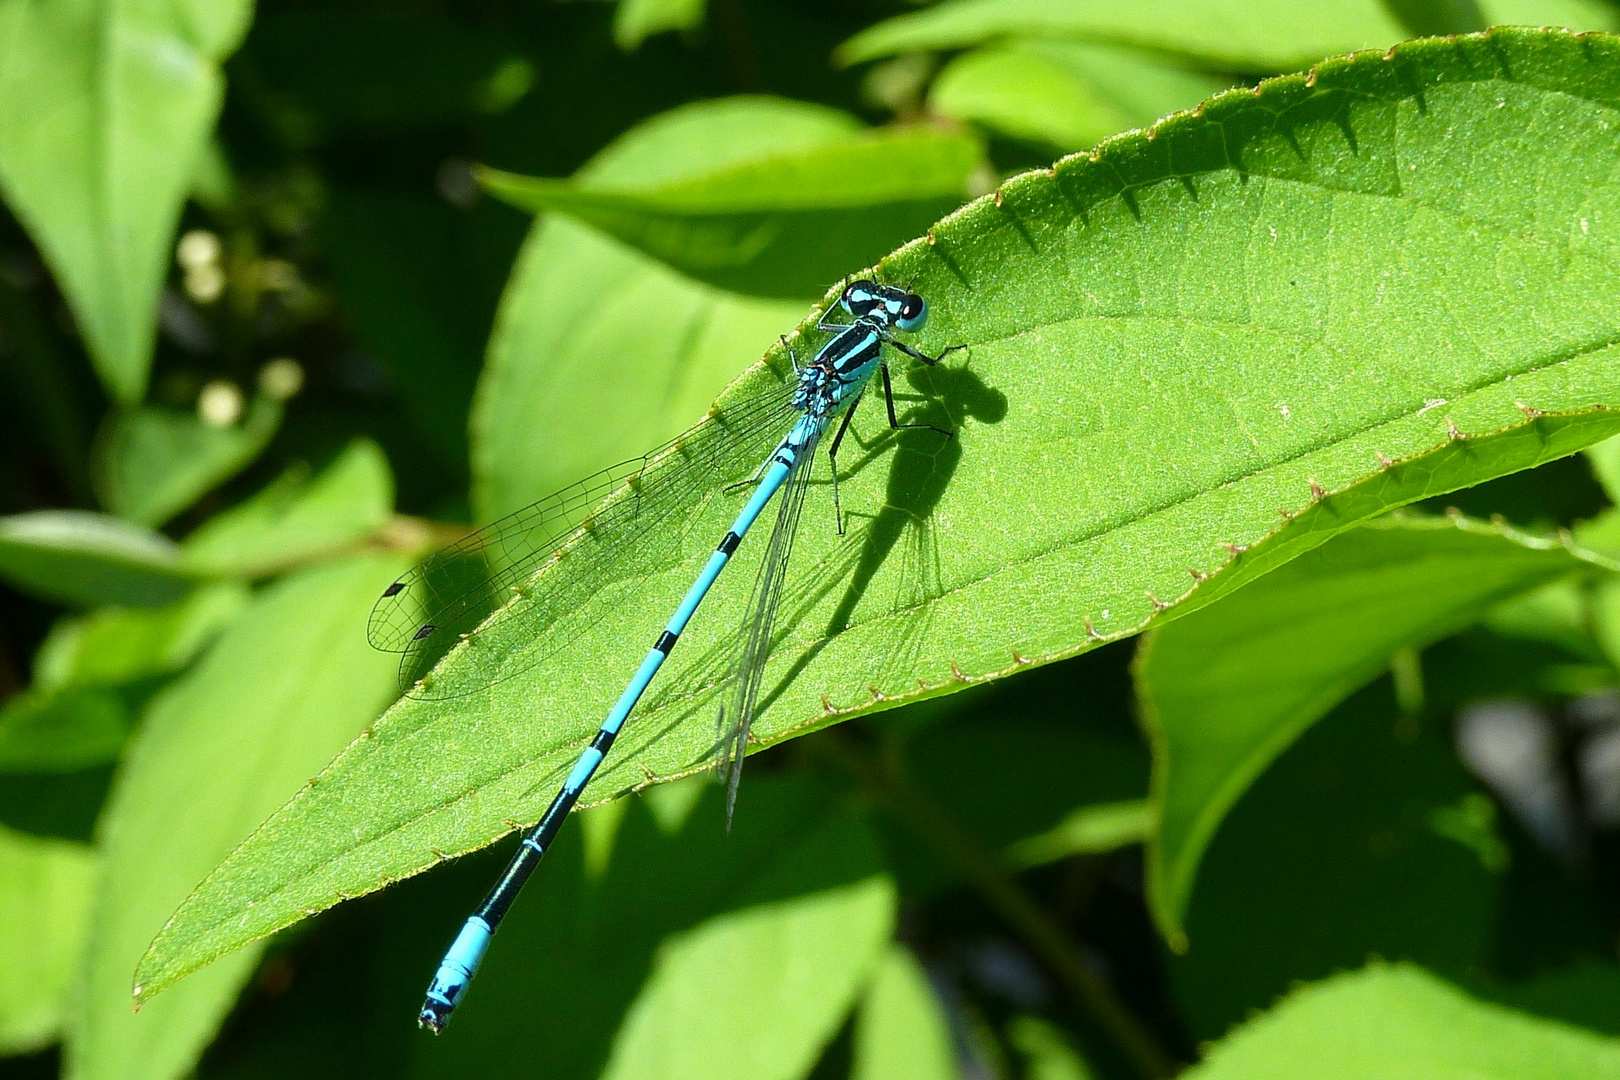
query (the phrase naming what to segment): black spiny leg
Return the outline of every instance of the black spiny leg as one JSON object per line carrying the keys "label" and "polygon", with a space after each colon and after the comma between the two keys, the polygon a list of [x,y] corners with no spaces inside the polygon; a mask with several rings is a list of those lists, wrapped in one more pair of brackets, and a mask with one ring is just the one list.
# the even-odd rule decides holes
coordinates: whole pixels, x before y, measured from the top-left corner
{"label": "black spiny leg", "polygon": [[898,430],[905,428],[925,428],[949,437],[953,436],[955,432],[926,423],[920,424],[902,423],[898,421],[894,400],[890,373],[886,364],[880,364],[880,368],[883,384],[889,424],[891,429]]}
{"label": "black spiny leg", "polygon": [[836,462],[836,455],[848,429],[855,411],[864,395],[864,388],[846,410],[841,423],[828,450],[828,454],[831,470],[838,536],[844,535],[844,525],[839,498],[838,477]]}
{"label": "black spiny leg", "polygon": [[928,366],[936,365],[952,352],[969,348],[963,344],[948,346],[937,356],[932,357],[900,341],[885,333],[883,337],[884,342],[900,351],[906,355]]}

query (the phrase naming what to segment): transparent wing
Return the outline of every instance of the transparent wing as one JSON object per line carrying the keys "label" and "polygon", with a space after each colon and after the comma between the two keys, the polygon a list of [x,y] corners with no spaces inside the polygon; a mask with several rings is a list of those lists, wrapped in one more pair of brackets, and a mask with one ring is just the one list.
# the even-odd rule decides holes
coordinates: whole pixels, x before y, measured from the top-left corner
{"label": "transparent wing", "polygon": [[[431,691],[420,678],[445,652],[523,590],[529,599],[506,629],[536,636],[609,582],[616,555],[627,544],[646,551],[664,550],[682,542],[684,511],[698,499],[720,487],[748,480],[798,414],[791,402],[792,387],[779,385],[759,396],[713,414],[681,436],[643,456],[605,470],[484,527],[426,559],[383,591],[368,621],[368,640],[377,650],[401,654],[401,691],[425,698],[462,696],[529,669],[551,652],[526,654],[520,663],[502,665],[498,677]],[[554,576],[546,571],[565,559],[573,572]],[[550,651],[567,642],[553,641]]]}
{"label": "transparent wing", "polygon": [[809,440],[796,460],[782,490],[776,520],[756,579],[745,619],[743,646],[731,676],[730,704],[720,711],[716,769],[727,790],[727,823],[733,813],[751,726],[756,714],[765,665],[772,649],[772,633],[820,438],[819,434]]}

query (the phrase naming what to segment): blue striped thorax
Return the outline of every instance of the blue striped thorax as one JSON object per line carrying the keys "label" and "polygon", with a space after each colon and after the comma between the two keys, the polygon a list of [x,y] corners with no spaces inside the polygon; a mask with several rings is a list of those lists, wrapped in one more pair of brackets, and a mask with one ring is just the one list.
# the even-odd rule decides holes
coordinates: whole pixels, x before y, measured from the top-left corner
{"label": "blue striped thorax", "polygon": [[794,406],[820,419],[830,416],[866,384],[880,360],[884,336],[891,328],[910,333],[923,329],[929,311],[923,298],[907,290],[862,279],[846,286],[839,303],[855,319],[819,350],[814,360],[801,371],[793,400]]}

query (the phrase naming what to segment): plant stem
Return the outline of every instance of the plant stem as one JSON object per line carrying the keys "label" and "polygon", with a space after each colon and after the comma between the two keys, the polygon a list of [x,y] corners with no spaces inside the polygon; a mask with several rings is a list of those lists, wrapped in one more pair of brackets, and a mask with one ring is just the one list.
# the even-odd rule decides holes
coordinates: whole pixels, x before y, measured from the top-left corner
{"label": "plant stem", "polygon": [[980,893],[1062,983],[1079,1006],[1112,1041],[1143,1080],[1160,1080],[1175,1075],[1181,1068],[1159,1044],[1143,1023],[1083,964],[1075,942],[1066,929],[1050,917],[1022,887],[998,853],[974,837],[965,826],[899,770],[869,754],[840,732],[828,731],[821,741],[831,747],[833,755],[872,795],[890,807],[901,819],[957,866]]}

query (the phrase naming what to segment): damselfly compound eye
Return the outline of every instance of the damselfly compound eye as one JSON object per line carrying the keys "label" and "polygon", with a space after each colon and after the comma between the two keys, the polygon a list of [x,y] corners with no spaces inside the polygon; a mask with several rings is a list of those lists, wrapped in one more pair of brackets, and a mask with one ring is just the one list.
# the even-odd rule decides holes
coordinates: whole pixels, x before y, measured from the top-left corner
{"label": "damselfly compound eye", "polygon": [[921,329],[926,322],[928,313],[927,305],[923,298],[915,294],[907,294],[902,303],[895,325],[907,332],[915,332]]}

